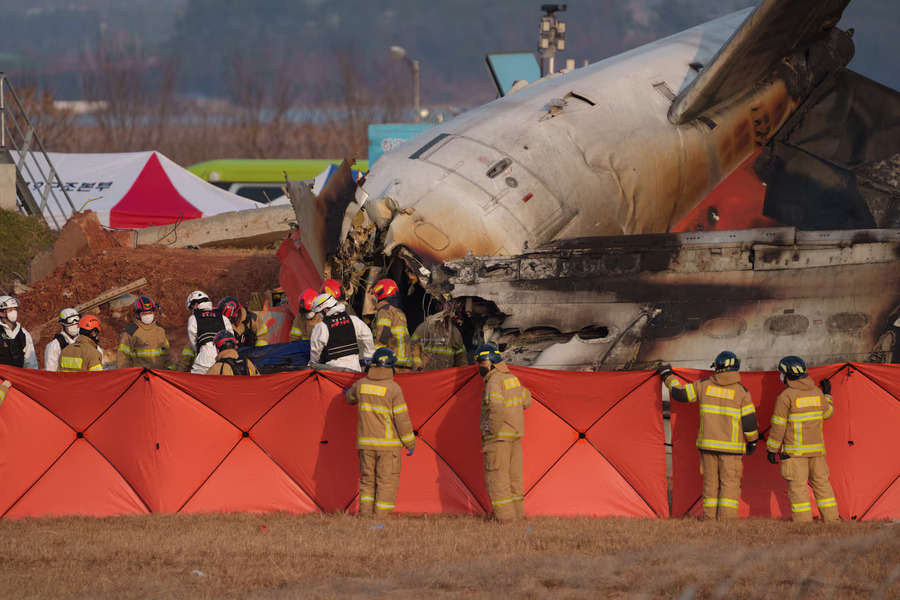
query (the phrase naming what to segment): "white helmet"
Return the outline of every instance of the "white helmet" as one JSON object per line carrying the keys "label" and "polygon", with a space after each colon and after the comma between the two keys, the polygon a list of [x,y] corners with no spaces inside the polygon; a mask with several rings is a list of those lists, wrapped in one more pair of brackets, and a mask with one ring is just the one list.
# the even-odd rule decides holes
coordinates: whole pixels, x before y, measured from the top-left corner
{"label": "white helmet", "polygon": [[331,294],[327,293],[317,295],[313,303],[313,312],[317,313],[324,312],[338,304],[337,302]]}
{"label": "white helmet", "polygon": [[190,293],[186,301],[186,307],[188,311],[192,311],[192,304],[198,303],[209,302],[210,300],[207,294],[204,292],[197,290]]}
{"label": "white helmet", "polygon": [[79,322],[80,316],[78,312],[73,308],[65,308],[60,312],[59,317],[59,321],[62,325],[66,326],[75,325]]}
{"label": "white helmet", "polygon": [[19,307],[19,302],[15,298],[8,296],[0,296],[0,310],[14,309]]}

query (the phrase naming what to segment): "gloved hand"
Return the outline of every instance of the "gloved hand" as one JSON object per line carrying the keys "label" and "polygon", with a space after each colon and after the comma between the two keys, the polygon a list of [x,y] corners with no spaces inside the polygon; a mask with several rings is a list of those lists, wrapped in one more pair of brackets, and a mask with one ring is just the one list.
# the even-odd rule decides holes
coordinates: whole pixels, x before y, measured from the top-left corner
{"label": "gloved hand", "polygon": [[767,460],[772,464],[778,464],[778,453],[770,451],[767,451]]}
{"label": "gloved hand", "polygon": [[671,365],[667,364],[662,364],[657,367],[656,371],[659,376],[665,381],[668,376],[672,375],[672,369]]}
{"label": "gloved hand", "polygon": [[414,448],[410,449],[409,449],[406,454],[408,456],[412,456],[414,452]]}
{"label": "gloved hand", "polygon": [[748,442],[746,445],[746,455],[750,456],[754,454],[755,450],[756,450],[758,441],[754,441],[752,442]]}
{"label": "gloved hand", "polygon": [[820,381],[820,386],[822,390],[825,394],[830,394],[831,392],[831,385],[830,380],[826,378]]}

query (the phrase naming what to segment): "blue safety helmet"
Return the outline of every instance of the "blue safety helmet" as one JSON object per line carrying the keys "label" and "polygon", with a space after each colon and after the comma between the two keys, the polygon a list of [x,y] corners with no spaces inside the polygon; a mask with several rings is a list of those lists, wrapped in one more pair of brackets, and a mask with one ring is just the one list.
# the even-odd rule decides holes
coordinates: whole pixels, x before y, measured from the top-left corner
{"label": "blue safety helmet", "polygon": [[781,359],[778,364],[778,370],[783,373],[788,380],[798,380],[807,376],[807,367],[805,362],[800,358],[796,356],[788,356]]}
{"label": "blue safety helmet", "polygon": [[396,362],[396,358],[394,352],[388,348],[381,348],[376,350],[371,359],[371,366],[378,367],[393,368]]}
{"label": "blue safety helmet", "polygon": [[724,351],[719,353],[711,366],[717,372],[738,371],[740,368],[740,360],[732,351]]}
{"label": "blue safety helmet", "polygon": [[494,364],[504,361],[498,349],[494,346],[490,344],[483,344],[476,349],[474,357],[476,362],[487,360]]}

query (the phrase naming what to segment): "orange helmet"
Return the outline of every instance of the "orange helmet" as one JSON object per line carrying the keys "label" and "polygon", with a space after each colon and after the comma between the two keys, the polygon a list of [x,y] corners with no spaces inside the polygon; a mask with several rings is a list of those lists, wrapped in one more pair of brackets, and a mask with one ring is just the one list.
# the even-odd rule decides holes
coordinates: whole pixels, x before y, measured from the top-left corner
{"label": "orange helmet", "polygon": [[378,300],[382,300],[388,297],[395,295],[399,290],[399,289],[395,281],[391,279],[382,279],[375,284],[372,289],[372,292]]}
{"label": "orange helmet", "polygon": [[93,315],[86,315],[81,318],[78,324],[80,330],[91,331],[95,330],[100,333],[101,327],[99,319]]}
{"label": "orange helmet", "polygon": [[320,293],[330,293],[337,301],[346,300],[346,294],[343,286],[337,279],[326,279],[319,290]]}
{"label": "orange helmet", "polygon": [[315,299],[319,294],[312,288],[307,288],[300,296],[300,310],[307,312],[313,312],[313,304]]}

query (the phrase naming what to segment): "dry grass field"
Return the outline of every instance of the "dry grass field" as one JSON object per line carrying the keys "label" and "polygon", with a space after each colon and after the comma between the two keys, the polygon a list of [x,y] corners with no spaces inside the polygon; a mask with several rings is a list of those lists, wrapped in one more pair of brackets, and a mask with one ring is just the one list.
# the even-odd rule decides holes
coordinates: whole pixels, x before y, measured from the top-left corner
{"label": "dry grass field", "polygon": [[503,525],[471,517],[429,516],[397,516],[385,521],[365,521],[346,515],[156,515],[143,517],[36,519],[0,522],[0,595],[4,598],[423,598],[774,598],[900,598],[900,523],[797,524],[761,519],[722,523],[681,520],[531,518],[521,523]]}

